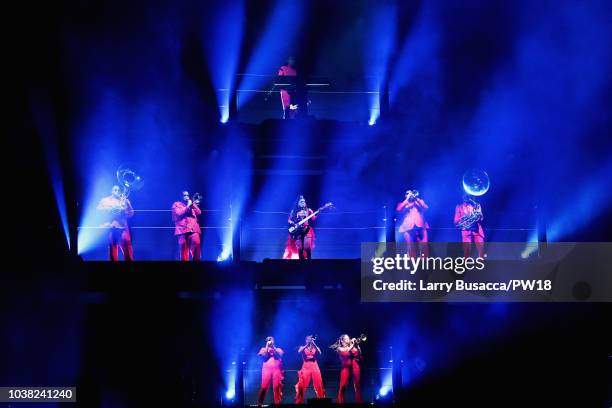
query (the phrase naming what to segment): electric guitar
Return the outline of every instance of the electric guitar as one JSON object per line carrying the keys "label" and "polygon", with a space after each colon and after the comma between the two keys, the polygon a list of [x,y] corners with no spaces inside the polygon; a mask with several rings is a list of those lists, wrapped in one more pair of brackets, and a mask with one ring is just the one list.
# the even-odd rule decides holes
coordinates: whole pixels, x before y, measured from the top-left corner
{"label": "electric guitar", "polygon": [[331,207],[334,205],[330,202],[329,202],[308,216],[302,219],[298,222],[291,225],[288,229],[289,234],[295,239],[298,239],[302,235],[306,234],[310,228],[310,226],[303,226],[307,221],[318,214],[323,210]]}

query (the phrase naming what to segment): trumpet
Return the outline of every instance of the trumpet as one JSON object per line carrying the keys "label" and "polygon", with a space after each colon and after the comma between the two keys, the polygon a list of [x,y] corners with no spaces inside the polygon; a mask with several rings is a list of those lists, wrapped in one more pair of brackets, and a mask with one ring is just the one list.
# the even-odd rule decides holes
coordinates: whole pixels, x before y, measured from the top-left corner
{"label": "trumpet", "polygon": [[406,193],[406,199],[409,200],[413,200],[419,197],[419,191],[417,190],[407,190]]}
{"label": "trumpet", "polygon": [[365,342],[367,340],[367,336],[366,334],[362,334],[357,338],[353,339],[355,344],[360,344],[361,342]]}
{"label": "trumpet", "polygon": [[202,199],[202,195],[200,193],[196,192],[197,193],[194,193],[192,200],[196,205],[199,205]]}
{"label": "trumpet", "polygon": [[[349,344],[352,343],[351,347],[359,344],[366,341],[367,339],[367,335],[365,334],[361,334],[358,338],[354,338],[350,339]],[[343,347],[342,342],[342,336],[338,341],[333,344],[329,346],[329,348],[336,351],[340,348]]]}

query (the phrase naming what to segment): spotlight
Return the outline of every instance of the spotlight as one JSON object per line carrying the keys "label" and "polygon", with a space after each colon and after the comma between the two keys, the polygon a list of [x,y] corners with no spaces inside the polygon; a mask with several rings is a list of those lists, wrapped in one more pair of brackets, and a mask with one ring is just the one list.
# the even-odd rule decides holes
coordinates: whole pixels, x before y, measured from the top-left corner
{"label": "spotlight", "polygon": [[389,385],[383,385],[379,390],[375,398],[375,400],[381,403],[386,401],[390,401],[391,395],[391,386]]}
{"label": "spotlight", "polygon": [[225,398],[228,400],[232,400],[235,396],[235,390],[233,389],[228,389],[225,394]]}
{"label": "spotlight", "polygon": [[368,125],[370,126],[374,126],[376,124],[376,120],[375,119],[371,119],[368,121]]}
{"label": "spotlight", "polygon": [[521,253],[521,257],[522,259],[526,259],[528,258],[535,252],[539,249],[539,245],[538,240],[537,233],[533,233],[529,238],[527,242],[525,247]]}
{"label": "spotlight", "polygon": [[231,254],[229,250],[223,250],[223,252],[217,256],[217,262],[222,262],[227,261],[230,257]]}

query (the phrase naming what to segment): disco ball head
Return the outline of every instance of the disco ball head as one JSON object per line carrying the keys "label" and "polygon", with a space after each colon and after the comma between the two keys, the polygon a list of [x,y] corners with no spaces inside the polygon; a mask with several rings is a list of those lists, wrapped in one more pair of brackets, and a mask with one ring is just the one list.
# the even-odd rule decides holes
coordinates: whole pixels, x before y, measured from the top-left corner
{"label": "disco ball head", "polygon": [[482,196],[489,190],[490,186],[490,180],[488,174],[484,170],[480,169],[470,169],[464,173],[462,181],[465,192],[470,195],[475,196]]}

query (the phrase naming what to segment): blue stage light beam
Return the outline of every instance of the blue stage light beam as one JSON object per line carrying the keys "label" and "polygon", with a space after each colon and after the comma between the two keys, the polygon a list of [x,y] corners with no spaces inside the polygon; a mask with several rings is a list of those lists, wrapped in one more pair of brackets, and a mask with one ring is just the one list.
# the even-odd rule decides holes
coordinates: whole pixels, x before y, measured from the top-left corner
{"label": "blue stage light beam", "polygon": [[215,88],[219,110],[221,123],[227,123],[229,119],[230,101],[236,82],[237,65],[239,60],[244,26],[244,1],[240,0],[220,3],[210,11],[211,19],[204,24],[202,35],[208,62],[211,79]]}
{"label": "blue stage light beam", "polygon": [[[554,241],[570,234],[599,211],[598,204],[605,199],[608,188],[603,187],[606,170],[596,175],[585,171],[589,182],[577,184],[577,188],[567,189],[567,180],[581,180],[577,174],[585,168],[575,164],[581,161],[591,163],[593,153],[581,149],[593,129],[594,107],[598,106],[602,93],[611,79],[612,61],[609,50],[612,45],[612,31],[603,17],[602,4],[561,3],[557,8],[540,7],[520,16],[522,29],[515,41],[513,58],[498,68],[488,88],[483,90],[481,103],[468,134],[474,134],[472,142],[491,159],[503,159],[491,161],[500,173],[511,173],[513,163],[503,160],[507,153],[536,140],[537,158],[521,165],[540,168],[544,174],[554,175],[538,187],[542,196],[558,196],[565,188],[574,197],[568,209],[557,208],[549,217],[547,232],[548,239]],[[570,153],[560,146],[577,146]],[[571,42],[560,40],[564,35],[573,38]],[[497,184],[508,182],[500,179]]]}
{"label": "blue stage light beam", "polygon": [[538,235],[537,230],[530,234],[527,240],[525,247],[521,253],[521,257],[522,259],[526,259],[530,257],[533,253],[537,251],[538,247]]}
{"label": "blue stage light beam", "polygon": [[[270,165],[266,179],[257,196],[251,199],[251,209],[264,212],[277,213],[273,216],[278,219],[278,225],[286,225],[288,214],[298,195],[304,194],[308,205],[314,208],[317,204],[303,187],[312,188],[305,183],[310,171],[295,168],[291,154],[287,152],[287,146],[291,146],[291,152],[307,152],[309,148],[309,135],[314,132],[312,123],[303,123],[298,127],[294,127],[291,134],[287,133],[286,129],[278,128],[278,141],[271,156]],[[279,247],[279,252],[272,255],[269,251],[270,246],[257,245],[257,249],[253,251],[253,259],[259,261],[265,258],[282,258],[288,233],[284,230],[281,234],[267,235],[269,245],[272,241],[275,247]],[[256,243],[258,239],[255,230],[250,230],[250,236],[243,235],[246,239]]]}
{"label": "blue stage light beam", "polygon": [[100,228],[101,218],[97,208],[98,202],[102,197],[110,195],[111,188],[116,183],[105,169],[99,169],[98,172],[92,172],[92,182],[84,193],[84,198],[82,202],[77,241],[79,255],[86,255],[91,251],[100,246],[102,242],[106,242],[106,234],[107,230]]}
{"label": "blue stage light beam", "polygon": [[204,200],[210,208],[222,209],[227,216],[225,223],[226,228],[212,231],[219,234],[219,240],[222,245],[216,259],[219,263],[233,258],[233,242],[239,232],[239,226],[245,201],[251,185],[251,164],[252,158],[248,138],[242,132],[240,127],[227,126],[217,130],[222,134],[223,142],[209,154],[206,164],[200,168],[202,177],[207,178],[208,188]]}
{"label": "blue stage light beam", "polygon": [[551,217],[552,221],[548,226],[547,231],[547,239],[552,242],[559,241],[574,231],[586,225],[590,222],[609,206],[612,201],[612,190],[610,190],[610,181],[612,178],[612,162],[604,166],[596,173],[590,176],[591,180],[573,191],[572,196],[571,204],[558,211]]}
{"label": "blue stage light beam", "polygon": [[371,13],[366,18],[366,27],[368,40],[362,50],[363,61],[366,78],[366,83],[369,99],[369,111],[368,124],[371,126],[375,125],[380,115],[380,97],[384,87],[388,72],[388,65],[391,53],[395,46],[397,11],[397,6],[393,3],[383,3],[374,8]]}
{"label": "blue stage light beam", "polygon": [[[246,68],[246,75],[241,78],[238,89],[247,90],[255,90],[269,85],[271,76],[276,75],[280,64],[284,64],[292,47],[296,34],[301,30],[305,2],[294,0],[277,1],[274,11],[267,21],[265,30],[251,55]],[[255,92],[244,92],[238,96],[238,109],[254,96]]]}
{"label": "blue stage light beam", "polygon": [[[378,391],[376,396],[376,400],[382,400],[390,394],[393,390],[392,369],[388,369],[384,370],[381,370],[380,387]],[[392,360],[389,362],[392,363]]]}
{"label": "blue stage light beam", "polygon": [[226,374],[226,387],[224,395],[225,400],[232,403],[236,395],[236,384],[237,372],[238,368],[241,363],[240,361],[232,361],[229,369]]}
{"label": "blue stage light beam", "polygon": [[428,81],[422,85],[428,89],[427,93],[431,95],[433,90],[439,86],[436,80],[439,76],[439,60],[438,55],[441,39],[440,31],[431,2],[426,2],[418,17],[414,26],[404,40],[393,67],[390,71],[389,88],[389,96],[391,105],[395,101],[402,88],[411,82],[416,73],[427,72]]}
{"label": "blue stage light beam", "polygon": [[212,316],[204,322],[208,331],[215,333],[214,354],[221,367],[228,368],[225,372],[223,388],[226,399],[232,399],[236,392],[236,382],[239,366],[245,357],[243,350],[250,349],[252,333],[252,316],[255,305],[253,292],[249,290],[235,290],[222,293],[224,295],[216,300]]}
{"label": "blue stage light beam", "polygon": [[42,143],[48,172],[54,195],[56,206],[65,238],[68,250],[70,250],[70,231],[68,221],[62,171],[61,171],[56,130],[56,126],[49,102],[45,101],[40,97],[33,98],[32,110],[38,133]]}

